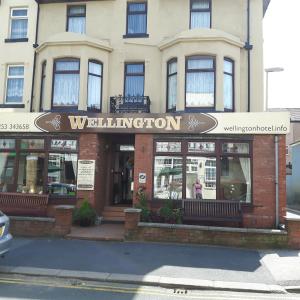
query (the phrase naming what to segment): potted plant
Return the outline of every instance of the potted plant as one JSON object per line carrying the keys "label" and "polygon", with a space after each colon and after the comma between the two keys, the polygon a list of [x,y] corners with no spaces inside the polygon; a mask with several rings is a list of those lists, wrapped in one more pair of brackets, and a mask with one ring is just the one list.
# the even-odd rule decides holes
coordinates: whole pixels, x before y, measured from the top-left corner
{"label": "potted plant", "polygon": [[78,224],[83,227],[87,227],[95,224],[96,219],[97,215],[96,212],[89,202],[85,199],[81,205],[80,208],[77,208],[74,213],[74,218],[73,220],[75,224]]}

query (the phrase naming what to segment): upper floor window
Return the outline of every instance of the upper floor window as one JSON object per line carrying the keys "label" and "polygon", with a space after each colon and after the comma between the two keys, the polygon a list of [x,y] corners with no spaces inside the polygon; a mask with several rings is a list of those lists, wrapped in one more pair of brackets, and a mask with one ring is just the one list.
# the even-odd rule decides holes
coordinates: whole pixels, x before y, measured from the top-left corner
{"label": "upper floor window", "polygon": [[24,76],[24,66],[18,66],[14,65],[16,66],[8,66],[7,70],[7,74],[6,95],[6,103],[9,104],[19,104],[23,102],[23,96]]}
{"label": "upper floor window", "polygon": [[52,106],[54,107],[69,106],[77,107],[79,102],[79,97],[80,75],[80,63],[79,59],[72,59],[59,59],[54,62],[53,89],[53,93]]}
{"label": "upper floor window", "polygon": [[177,95],[177,59],[173,59],[168,62],[167,67],[167,111],[175,111],[176,109]]}
{"label": "upper floor window", "polygon": [[10,19],[11,17],[10,24],[10,39],[23,39],[27,38],[28,20],[28,9],[26,8],[12,8],[11,10],[11,14]]}
{"label": "upper floor window", "polygon": [[136,96],[144,96],[144,77],[145,67],[143,63],[126,63],[125,66],[125,88],[124,95],[125,97]]}
{"label": "upper floor window", "polygon": [[44,106],[44,101],[45,87],[46,71],[46,64],[47,64],[46,60],[42,62],[41,78],[40,95],[40,111],[42,111]]}
{"label": "upper floor window", "polygon": [[214,58],[210,57],[202,56],[193,56],[187,58],[186,65],[186,108],[214,108],[215,104],[215,62]]}
{"label": "upper floor window", "polygon": [[234,62],[231,60],[225,57],[224,62],[224,81],[223,79],[224,85],[223,89],[224,95],[223,94],[224,101],[224,110],[227,111],[233,111],[234,109]]}
{"label": "upper floor window", "polygon": [[191,0],[190,7],[190,27],[191,29],[198,28],[210,28],[211,26],[211,0]]}
{"label": "upper floor window", "polygon": [[87,106],[88,110],[96,110],[100,111],[101,109],[102,95],[102,71],[103,67],[102,64],[96,61],[91,60],[89,61],[88,70],[88,101]]}
{"label": "upper floor window", "polygon": [[77,33],[84,34],[86,29],[85,30],[86,24],[86,8],[85,6],[81,6],[75,5],[77,6],[69,6],[67,12],[67,31]]}
{"label": "upper floor window", "polygon": [[147,36],[147,3],[145,2],[135,3],[137,2],[128,2],[127,5],[127,27],[126,36],[134,36],[139,37],[139,36],[143,37]]}

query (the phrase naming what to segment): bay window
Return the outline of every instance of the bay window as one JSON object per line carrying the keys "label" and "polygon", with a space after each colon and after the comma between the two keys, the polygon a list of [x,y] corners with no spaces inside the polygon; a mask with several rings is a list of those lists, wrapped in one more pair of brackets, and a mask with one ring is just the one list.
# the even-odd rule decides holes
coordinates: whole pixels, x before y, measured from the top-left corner
{"label": "bay window", "polygon": [[102,95],[102,73],[103,65],[100,63],[96,61],[90,60],[88,64],[88,101],[87,106],[88,110],[90,110],[101,111]]}
{"label": "bay window", "polygon": [[190,29],[199,28],[210,28],[211,26],[211,0],[191,0],[190,7]]}
{"label": "bay window", "polygon": [[224,62],[224,76],[223,80],[224,84],[223,86],[224,96],[223,94],[224,102],[224,110],[227,111],[233,111],[234,109],[234,62],[231,60],[225,57]]}
{"label": "bay window", "polygon": [[186,58],[186,108],[215,108],[215,59],[211,57],[201,56],[194,56]]}
{"label": "bay window", "polygon": [[171,59],[167,64],[167,111],[176,111],[177,95],[177,59]]}
{"label": "bay window", "polygon": [[144,79],[145,67],[143,63],[126,63],[125,66],[125,87],[124,96],[127,97],[135,97],[144,96]]}
{"label": "bay window", "polygon": [[52,107],[71,107],[78,108],[79,98],[80,74],[80,63],[79,59],[59,59],[54,62],[53,87],[53,92]]}

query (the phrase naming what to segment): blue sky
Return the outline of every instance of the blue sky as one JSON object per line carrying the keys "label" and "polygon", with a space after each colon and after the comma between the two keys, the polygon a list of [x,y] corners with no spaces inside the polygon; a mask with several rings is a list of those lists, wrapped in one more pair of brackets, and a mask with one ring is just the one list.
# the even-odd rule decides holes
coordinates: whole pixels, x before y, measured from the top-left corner
{"label": "blue sky", "polygon": [[265,68],[276,67],[284,67],[284,72],[269,74],[269,107],[295,107],[300,108],[300,22],[300,0],[272,0],[264,19],[264,64]]}

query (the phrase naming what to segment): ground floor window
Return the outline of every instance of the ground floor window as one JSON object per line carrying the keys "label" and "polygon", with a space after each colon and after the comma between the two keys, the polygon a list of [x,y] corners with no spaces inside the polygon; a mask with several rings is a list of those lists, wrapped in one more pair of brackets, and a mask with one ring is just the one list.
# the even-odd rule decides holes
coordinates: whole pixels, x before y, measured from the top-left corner
{"label": "ground floor window", "polygon": [[78,147],[76,139],[52,137],[42,138],[0,138],[0,192],[10,192],[40,194],[47,193],[59,196],[76,196],[77,170],[78,153],[77,152]]}
{"label": "ground floor window", "polygon": [[[236,142],[219,140],[214,142],[210,141],[190,141],[156,141],[154,147],[155,151],[154,164],[154,198],[161,199],[177,199],[232,200],[238,200],[250,204],[252,196],[252,170],[251,159],[252,155],[251,142]],[[172,146],[176,144],[176,148]]]}

